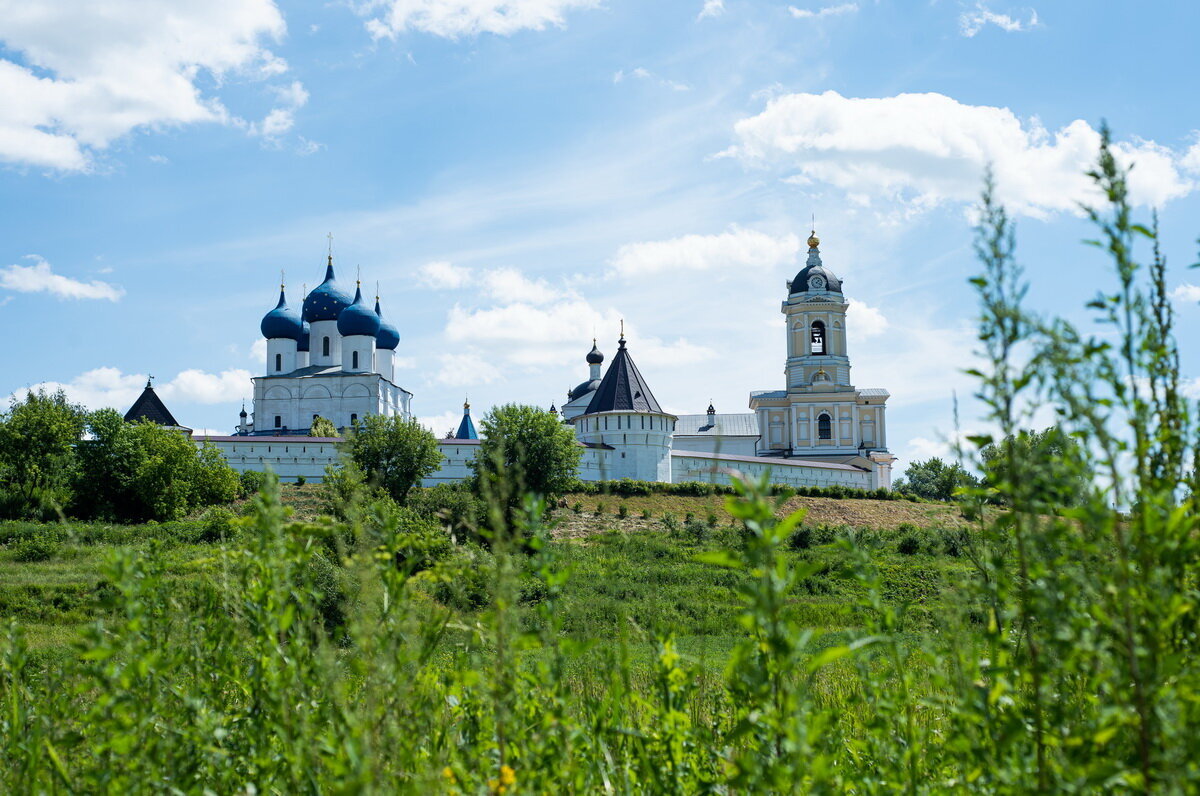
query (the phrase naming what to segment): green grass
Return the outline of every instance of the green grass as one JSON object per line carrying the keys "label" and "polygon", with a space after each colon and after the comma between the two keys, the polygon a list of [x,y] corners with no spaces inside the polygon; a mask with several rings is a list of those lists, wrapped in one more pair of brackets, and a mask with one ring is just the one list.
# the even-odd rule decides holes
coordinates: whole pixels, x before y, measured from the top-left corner
{"label": "green grass", "polygon": [[[627,621],[649,638],[674,633],[684,647],[727,651],[742,632],[737,619],[741,609],[739,589],[747,583],[750,574],[696,561],[698,554],[738,543],[727,521],[711,531],[709,540],[698,544],[664,533],[660,520],[664,509],[703,518],[725,498],[651,496],[628,498],[630,518],[621,520],[611,499],[608,513],[598,518],[587,512],[581,518],[564,509],[557,512],[558,521],[575,523],[576,533],[551,543],[555,557],[570,573],[561,608],[564,631],[577,639],[610,640]],[[34,647],[65,646],[72,640],[71,630],[106,615],[103,563],[118,549],[151,550],[165,563],[168,581],[174,589],[198,588],[217,559],[221,545],[180,542],[193,531],[187,522],[143,525],[1,523],[0,533],[0,617],[17,619],[29,629]],[[823,566],[790,595],[803,623],[820,630],[841,630],[861,626],[861,609],[855,605],[859,587],[840,570],[844,554],[833,542],[786,553],[790,563],[816,561]],[[891,601],[912,603],[925,624],[965,566],[960,560],[938,555],[900,556],[893,551],[900,531],[876,530],[886,594]],[[41,535],[64,539],[47,561],[14,561],[13,552],[24,540]],[[287,501],[303,494],[303,514],[317,502],[312,487],[283,486],[282,497]],[[653,520],[641,520],[640,513],[647,505],[654,512]],[[914,505],[889,501],[885,506],[907,508]],[[533,609],[526,609],[528,623],[533,621]]]}

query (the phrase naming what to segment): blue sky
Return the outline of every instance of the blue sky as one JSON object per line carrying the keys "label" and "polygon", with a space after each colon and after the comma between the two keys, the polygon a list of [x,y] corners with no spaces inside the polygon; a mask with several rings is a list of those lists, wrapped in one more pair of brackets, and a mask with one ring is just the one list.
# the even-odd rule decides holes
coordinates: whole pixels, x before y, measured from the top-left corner
{"label": "blue sky", "polygon": [[1030,272],[1032,304],[1086,323],[1083,303],[1110,279],[1098,255],[1078,243],[1090,233],[1074,208],[1089,195],[1079,172],[1092,159],[1101,119],[1112,124],[1143,212],[1160,208],[1189,380],[1200,375],[1198,276],[1191,272],[1200,212],[1195,6],[1181,3],[977,3],[564,0],[396,0],[319,4],[263,0],[210,0],[25,3],[0,0],[0,333],[6,341],[0,396],[40,384],[60,385],[86,405],[128,408],[150,372],[181,423],[228,432],[262,360],[258,321],[274,304],[281,269],[292,301],[321,280],[328,232],[342,283],[380,284],[386,314],[401,330],[397,381],[415,394],[416,413],[444,433],[468,393],[478,415],[497,402],[562,403],[566,389],[582,380],[593,333],[610,356],[623,317],[635,359],[669,412],[745,411],[749,390],[783,387],[784,338],[779,308],[815,212],[824,259],[853,299],[850,343],[855,385],[890,389],[889,447],[904,459],[937,452],[952,429],[951,395],[968,396],[975,302],[966,280],[974,272],[968,216],[984,163],[992,162],[1018,222],[1020,258]]}

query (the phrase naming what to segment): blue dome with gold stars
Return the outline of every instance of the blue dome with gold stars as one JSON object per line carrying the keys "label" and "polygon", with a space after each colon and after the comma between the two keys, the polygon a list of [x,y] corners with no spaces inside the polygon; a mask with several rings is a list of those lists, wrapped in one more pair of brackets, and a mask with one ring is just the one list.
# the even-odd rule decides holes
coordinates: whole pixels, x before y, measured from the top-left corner
{"label": "blue dome with gold stars", "polygon": [[364,303],[361,291],[361,286],[358,286],[354,300],[338,317],[338,332],[344,336],[364,335],[373,337],[379,332],[381,320],[379,316]]}
{"label": "blue dome with gold stars", "polygon": [[336,284],[331,255],[328,260],[325,280],[305,297],[303,304],[303,320],[310,323],[320,321],[336,321],[344,310],[351,304],[351,298]]}
{"label": "blue dome with gold stars", "polygon": [[387,321],[383,319],[378,296],[375,307],[375,313],[380,319],[380,327],[376,337],[376,344],[378,348],[386,350],[395,350],[398,345],[400,338],[398,329]]}
{"label": "blue dome with gold stars", "polygon": [[297,338],[301,332],[302,326],[301,320],[288,306],[282,285],[278,305],[264,316],[259,328],[266,339],[286,338]]}

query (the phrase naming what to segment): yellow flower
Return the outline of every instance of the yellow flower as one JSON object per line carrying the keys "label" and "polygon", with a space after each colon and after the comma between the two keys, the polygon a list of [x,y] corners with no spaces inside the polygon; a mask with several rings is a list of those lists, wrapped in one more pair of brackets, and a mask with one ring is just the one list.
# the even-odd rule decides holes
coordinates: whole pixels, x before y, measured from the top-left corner
{"label": "yellow flower", "polygon": [[443,777],[448,780],[452,783],[456,783],[456,777],[452,769],[448,766],[443,768],[442,773]]}
{"label": "yellow flower", "polygon": [[506,786],[511,786],[516,783],[515,771],[510,767],[506,765],[502,765],[500,773],[500,779],[502,784]]}

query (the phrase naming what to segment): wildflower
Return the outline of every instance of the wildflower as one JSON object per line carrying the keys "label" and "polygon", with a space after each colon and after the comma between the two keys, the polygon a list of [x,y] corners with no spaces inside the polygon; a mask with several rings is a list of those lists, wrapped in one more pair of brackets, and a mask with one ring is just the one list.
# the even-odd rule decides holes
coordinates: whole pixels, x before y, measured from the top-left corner
{"label": "wildflower", "polygon": [[449,783],[453,784],[457,784],[457,780],[454,772],[449,766],[445,766],[442,771],[442,775]]}

